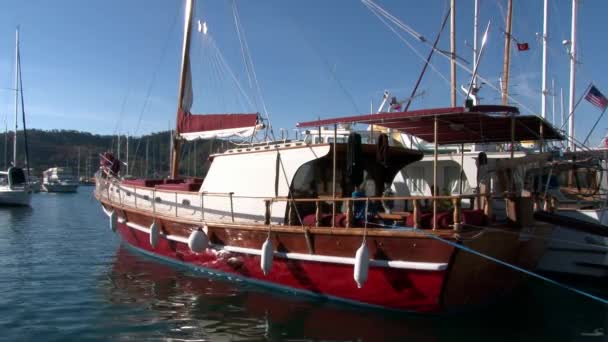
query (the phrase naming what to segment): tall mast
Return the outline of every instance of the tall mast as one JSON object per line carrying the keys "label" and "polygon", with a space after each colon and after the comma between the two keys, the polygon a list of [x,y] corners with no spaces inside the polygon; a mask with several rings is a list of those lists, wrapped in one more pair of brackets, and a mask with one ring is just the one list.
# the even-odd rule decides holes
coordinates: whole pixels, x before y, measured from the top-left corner
{"label": "tall mast", "polygon": [[556,94],[555,85],[555,81],[553,77],[552,80],[551,86],[552,104],[552,123],[554,126],[558,126],[557,125],[555,121],[555,100]]}
{"label": "tall mast", "polygon": [[563,88],[560,88],[560,116],[561,114],[560,127],[562,127],[563,128],[565,124],[564,119],[564,101],[563,92]]}
{"label": "tall mast", "polygon": [[18,66],[19,40],[19,28],[16,29],[15,44],[15,78],[14,82],[15,86],[15,127],[13,145],[13,166],[17,167],[17,141],[18,119],[18,94],[19,90],[18,81],[18,70],[19,64]]}
{"label": "tall mast", "polygon": [[128,175],[129,175],[129,135],[127,132],[126,139],[126,170],[125,174]]}
{"label": "tall mast", "polygon": [[[473,48],[473,70],[476,70],[477,66],[478,52],[478,0],[474,0],[474,25]],[[477,89],[477,77],[475,73],[473,76],[472,85],[472,89]]]}
{"label": "tall mast", "polygon": [[176,128],[175,135],[173,139],[171,174],[171,178],[177,178],[179,171],[179,158],[180,154],[179,133],[177,129],[179,122],[179,114],[183,109],[183,102],[186,85],[190,76],[189,47],[190,49],[190,34],[192,23],[193,10],[194,0],[186,0],[185,5],[185,9],[182,54],[182,59],[180,76],[178,94],[178,110],[176,118]]}
{"label": "tall mast", "polygon": [[80,147],[78,147],[78,163],[77,176],[77,180],[80,181],[80,160],[81,162],[80,157]]}
{"label": "tall mast", "polygon": [[149,136],[147,136],[146,139],[145,159],[145,168],[144,177],[147,178],[149,177],[149,171],[148,173],[149,167],[148,161],[149,157]]}
{"label": "tall mast", "polygon": [[547,84],[547,57],[548,21],[548,0],[544,0],[543,21],[542,50],[542,90],[541,113],[542,119],[546,119],[547,105],[547,97],[548,93]]}
{"label": "tall mast", "polygon": [[508,105],[508,94],[509,74],[510,54],[512,19],[512,0],[508,0],[507,19],[506,23],[505,42],[504,51],[505,55],[504,56],[502,92],[502,105]]}
{"label": "tall mast", "polygon": [[451,73],[451,106],[454,107],[456,106],[456,69],[455,58],[456,54],[455,39],[456,35],[455,31],[456,27],[455,26],[455,0],[451,0],[450,5],[450,41]]}
{"label": "tall mast", "polygon": [[573,152],[575,150],[574,135],[574,116],[575,94],[575,78],[576,56],[576,37],[577,15],[578,0],[572,0],[572,20],[571,35],[570,58],[570,83],[569,106],[569,126],[568,133],[570,141],[570,148]]}

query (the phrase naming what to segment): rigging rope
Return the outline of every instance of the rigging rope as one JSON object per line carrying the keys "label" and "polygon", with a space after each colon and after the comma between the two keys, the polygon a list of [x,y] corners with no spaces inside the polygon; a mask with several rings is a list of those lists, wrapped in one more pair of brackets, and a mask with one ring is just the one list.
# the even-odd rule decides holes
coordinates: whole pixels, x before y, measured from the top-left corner
{"label": "rigging rope", "polygon": [[[369,3],[375,5],[374,7],[379,8],[378,12],[381,14],[386,13],[389,17],[384,16],[398,27],[405,30],[404,28],[409,28],[409,27],[386,11],[379,6],[375,4],[370,0],[361,0],[364,4]],[[500,89],[489,80],[483,77],[477,72],[477,77],[491,88],[500,93],[503,93]],[[508,99],[520,107],[524,109],[530,113],[534,114],[535,112],[527,106],[517,100],[510,95],[508,95]],[[471,75],[473,74],[473,71],[468,67],[460,60],[457,57],[455,60],[455,64],[465,71]],[[416,33],[412,36],[417,39],[428,45],[431,44],[426,39],[422,40],[420,39],[420,35]],[[443,56],[449,59],[451,57],[443,51],[438,49],[436,50]],[[369,6],[368,9],[373,12],[373,11]],[[405,31],[409,33],[408,29]]]}
{"label": "rigging rope", "polygon": [[[133,135],[137,135],[144,113],[148,105],[152,90],[155,83],[158,72],[167,52],[169,43],[173,34],[173,30],[175,27],[180,12],[176,11],[171,25],[170,26],[172,29],[167,30],[167,35],[161,49],[161,55],[150,80],[150,82],[147,89],[145,98],[139,114],[138,120]],[[134,156],[138,156],[137,155],[142,139],[138,139],[135,151]],[[135,167],[130,171],[135,173]]]}
{"label": "rigging rope", "polygon": [[[26,184],[29,184],[30,180],[28,179],[31,177],[30,173],[29,152],[27,136],[27,131],[25,115],[24,102],[23,89],[23,85],[21,67],[21,54],[20,49],[17,49],[17,67],[19,82],[19,87],[18,91],[20,91],[20,95],[22,115],[23,128],[24,140],[25,151],[28,180],[27,179]],[[17,132],[15,132],[15,137],[16,139]],[[15,159],[16,162],[16,156]]]}
{"label": "rigging rope", "polygon": [[[394,27],[389,24],[380,14],[375,11],[363,0],[363,4],[368,7],[369,10],[386,26],[404,43],[422,60],[424,61],[426,65],[430,66],[432,70],[446,82],[446,84],[450,85],[450,82],[429,60],[427,62],[427,58],[419,51],[408,41],[400,33],[396,31]],[[436,49],[431,50],[435,51]]]}
{"label": "rigging rope", "polygon": [[[257,97],[258,97],[262,105],[263,112],[268,122],[267,130],[270,130],[270,133],[273,139],[275,139],[273,128],[271,123],[269,111],[268,110],[259,84],[248,45],[243,27],[242,27],[238,10],[236,3],[237,2],[233,0],[232,5],[233,12],[233,16],[237,30],[237,34],[239,37],[239,41],[241,45],[241,49],[243,53],[244,62],[250,78],[250,86],[253,79],[253,84],[255,88]],[[249,75],[250,71],[251,75]]]}

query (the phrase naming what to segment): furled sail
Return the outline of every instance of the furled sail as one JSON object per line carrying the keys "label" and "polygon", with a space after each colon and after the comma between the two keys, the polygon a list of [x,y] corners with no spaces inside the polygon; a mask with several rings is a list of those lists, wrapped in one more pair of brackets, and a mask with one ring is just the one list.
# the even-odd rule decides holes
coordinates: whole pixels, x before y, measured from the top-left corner
{"label": "furled sail", "polygon": [[251,136],[255,134],[257,129],[262,127],[258,113],[234,114],[205,114],[201,115],[188,113],[183,111],[179,111],[178,116],[178,124],[177,126],[180,137],[189,141],[200,139],[223,138],[236,136],[243,137]]}

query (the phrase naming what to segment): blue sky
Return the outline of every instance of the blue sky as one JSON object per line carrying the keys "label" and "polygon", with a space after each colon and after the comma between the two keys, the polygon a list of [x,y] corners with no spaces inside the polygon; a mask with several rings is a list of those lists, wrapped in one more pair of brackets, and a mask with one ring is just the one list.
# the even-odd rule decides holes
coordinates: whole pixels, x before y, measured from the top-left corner
{"label": "blue sky", "polygon": [[[48,129],[74,129],[106,134],[118,132],[138,135],[166,129],[173,124],[175,114],[183,8],[181,1],[151,0],[116,0],[94,1],[60,0],[5,0],[0,15],[0,121],[8,115],[9,126],[13,126],[13,87],[14,29],[20,24],[23,75],[29,127]],[[240,17],[263,98],[275,128],[293,128],[298,121],[369,112],[370,102],[378,103],[383,91],[388,88],[400,99],[408,96],[423,64],[419,57],[374,16],[359,0],[237,1]],[[194,111],[202,113],[262,111],[261,101],[253,101],[255,90],[250,87],[232,14],[231,1],[198,1],[195,20],[207,20],[210,36],[253,104],[248,104],[210,46],[209,40],[195,33],[193,41]],[[540,113],[541,45],[535,34],[542,31],[542,0],[514,2],[513,37],[530,44],[530,51],[518,52],[512,47],[511,92],[516,100],[535,113]],[[592,80],[602,92],[608,95],[607,65],[608,52],[604,46],[603,21],[608,10],[608,3],[603,1],[583,1],[579,8],[579,66],[577,78],[577,97]],[[567,109],[568,93],[568,57],[560,41],[569,38],[571,1],[557,0],[550,3],[549,74],[555,80],[557,92],[563,87]],[[506,0],[480,0],[480,27],[491,21],[490,37],[480,69],[481,76],[495,83],[502,73],[503,35]],[[432,41],[438,29],[447,4],[446,0],[411,1],[377,0],[378,4]],[[435,54],[432,63],[438,73],[429,69],[420,88],[425,93],[413,102],[412,109],[449,106],[449,63],[445,58]],[[458,0],[457,5],[457,54],[471,62],[473,0]],[[576,129],[578,138],[587,133],[601,112],[584,100],[577,110]],[[486,85],[481,93],[484,103],[499,103],[499,94]],[[406,36],[409,42],[425,56],[428,52],[428,47]],[[608,126],[608,118],[601,121],[594,136],[596,142]],[[459,69],[458,84],[468,84],[471,76]],[[449,49],[447,29],[439,47]],[[559,95],[556,99],[556,122],[560,116]],[[553,116],[549,99],[549,120]]]}

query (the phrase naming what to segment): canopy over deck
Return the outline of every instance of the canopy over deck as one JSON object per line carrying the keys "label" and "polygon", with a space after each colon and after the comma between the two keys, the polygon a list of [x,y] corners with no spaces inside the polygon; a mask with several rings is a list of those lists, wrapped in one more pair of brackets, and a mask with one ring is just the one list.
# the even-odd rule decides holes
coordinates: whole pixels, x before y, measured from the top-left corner
{"label": "canopy over deck", "polygon": [[562,134],[547,122],[537,116],[531,115],[519,115],[519,111],[516,107],[484,105],[485,106],[438,108],[403,112],[381,113],[328,119],[298,123],[296,127],[316,127],[337,124],[357,123],[382,126],[406,133],[429,142],[434,142],[434,121],[436,117],[439,123],[437,142],[441,144],[484,143],[495,143],[508,142],[512,140],[511,131],[512,121],[514,124],[513,141],[536,140],[563,140]]}

